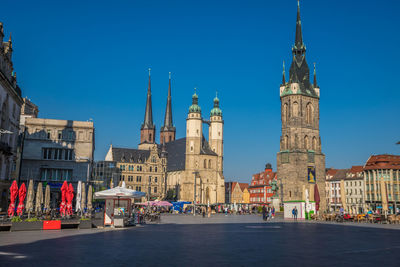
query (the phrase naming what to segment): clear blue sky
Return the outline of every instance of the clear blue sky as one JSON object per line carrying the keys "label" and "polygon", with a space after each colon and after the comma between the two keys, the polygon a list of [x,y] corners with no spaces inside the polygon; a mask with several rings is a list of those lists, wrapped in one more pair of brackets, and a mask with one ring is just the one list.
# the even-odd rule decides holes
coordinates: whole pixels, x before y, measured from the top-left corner
{"label": "clear blue sky", "polygon": [[[194,87],[198,88],[199,101],[205,117],[209,116],[215,91],[218,90],[225,122],[225,180],[250,181],[251,174],[261,171],[267,162],[272,163],[275,170],[280,134],[280,110],[279,87],[281,81],[282,59],[291,64],[291,47],[295,39],[296,0],[275,1],[90,1],[16,1],[2,1],[0,20],[4,23],[6,35],[13,33],[14,65],[23,94],[39,106],[39,117],[78,120],[94,119],[96,130],[96,159],[103,159],[110,144],[126,147],[136,147],[139,142],[139,129],[143,120],[147,85],[147,68],[152,67],[153,113],[158,132],[163,120],[166,101],[169,71],[173,72],[173,112],[178,138],[184,136],[187,111],[190,105]],[[400,41],[398,12],[400,8],[400,1],[332,1],[302,0],[301,5],[303,35],[309,64],[317,62],[318,82],[321,88],[320,113],[320,126],[323,151],[326,155],[326,167],[342,168],[364,164],[371,154],[386,153],[399,154],[400,146],[394,144],[400,140],[399,108],[400,92],[398,63],[400,59],[399,47]]]}

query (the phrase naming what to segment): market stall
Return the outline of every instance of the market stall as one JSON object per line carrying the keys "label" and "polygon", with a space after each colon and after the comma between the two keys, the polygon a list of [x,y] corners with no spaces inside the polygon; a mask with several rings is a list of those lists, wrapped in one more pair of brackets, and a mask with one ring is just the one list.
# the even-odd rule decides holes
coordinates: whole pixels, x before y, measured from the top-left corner
{"label": "market stall", "polygon": [[138,199],[144,197],[145,193],[125,188],[125,182],[122,186],[102,191],[96,192],[94,198],[97,199],[105,199],[104,225],[107,225],[117,227],[121,227],[125,226],[126,220],[130,218],[131,212],[131,207],[132,199]]}

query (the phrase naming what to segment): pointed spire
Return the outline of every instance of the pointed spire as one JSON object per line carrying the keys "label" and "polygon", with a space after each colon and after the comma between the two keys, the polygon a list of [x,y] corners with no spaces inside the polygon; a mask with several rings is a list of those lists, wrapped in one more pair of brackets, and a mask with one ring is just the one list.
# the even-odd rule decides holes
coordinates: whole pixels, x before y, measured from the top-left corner
{"label": "pointed spire", "polygon": [[154,128],[153,122],[152,111],[151,88],[151,70],[149,67],[149,81],[147,95],[146,107],[145,112],[144,121],[142,125],[142,129],[147,129],[145,128],[152,129]]}
{"label": "pointed spire", "polygon": [[162,130],[168,131],[169,130],[174,130],[173,123],[172,111],[171,94],[171,72],[169,72],[169,82],[168,93],[166,109],[165,113],[164,124],[162,128]]}
{"label": "pointed spire", "polygon": [[296,26],[295,44],[295,49],[301,49],[304,45],[303,46],[302,31],[301,23],[300,10],[300,4],[299,0],[298,1],[297,15]]}
{"label": "pointed spire", "polygon": [[282,80],[282,85],[285,85],[286,84],[285,71],[285,63],[283,60],[283,65]]}
{"label": "pointed spire", "polygon": [[316,72],[316,64],[314,61],[314,74],[313,72],[314,80],[314,85],[313,83],[314,88],[317,88],[318,87],[317,83]]}

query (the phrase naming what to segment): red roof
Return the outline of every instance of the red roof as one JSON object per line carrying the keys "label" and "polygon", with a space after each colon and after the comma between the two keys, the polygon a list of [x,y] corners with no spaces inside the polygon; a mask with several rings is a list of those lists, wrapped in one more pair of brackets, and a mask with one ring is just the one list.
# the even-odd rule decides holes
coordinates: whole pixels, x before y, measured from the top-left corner
{"label": "red roof", "polygon": [[373,155],[369,158],[364,167],[365,170],[382,169],[400,169],[400,156],[396,155],[391,155],[386,154],[382,155]]}
{"label": "red roof", "polygon": [[357,173],[363,172],[364,168],[363,166],[352,166],[349,172],[356,174]]}
{"label": "red roof", "polygon": [[328,176],[332,176],[333,177],[338,171],[338,169],[329,169],[326,171],[326,175]]}
{"label": "red roof", "polygon": [[245,189],[249,187],[249,184],[245,183],[239,183],[239,185],[243,193],[244,189]]}

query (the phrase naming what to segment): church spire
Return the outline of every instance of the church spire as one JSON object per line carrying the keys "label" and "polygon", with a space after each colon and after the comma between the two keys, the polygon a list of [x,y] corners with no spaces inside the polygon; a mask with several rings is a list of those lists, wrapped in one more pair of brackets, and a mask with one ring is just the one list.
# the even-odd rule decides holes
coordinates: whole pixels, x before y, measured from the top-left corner
{"label": "church spire", "polygon": [[313,71],[314,83],[313,84],[314,88],[317,88],[318,87],[317,83],[316,72],[316,63],[314,63],[314,73]]}
{"label": "church spire", "polygon": [[302,35],[301,19],[300,14],[300,4],[299,0],[298,1],[297,14],[296,27],[295,44],[295,49],[300,49],[304,47]]}
{"label": "church spire", "polygon": [[154,127],[153,122],[152,112],[152,108],[151,89],[151,70],[149,67],[149,79],[147,95],[147,99],[145,113],[144,122],[142,126],[142,128],[152,128]]}
{"label": "church spire", "polygon": [[285,85],[286,84],[285,71],[285,63],[283,60],[283,65],[282,80],[282,85]]}
{"label": "church spire", "polygon": [[147,142],[150,143],[154,143],[154,141],[155,127],[153,123],[152,110],[151,89],[151,70],[149,67],[149,80],[147,94],[146,108],[145,111],[144,121],[141,127],[141,143]]}
{"label": "church spire", "polygon": [[171,97],[171,72],[169,72],[169,83],[167,101],[166,109],[165,111],[164,124],[161,128],[160,135],[160,143],[168,142],[170,141],[174,141],[175,139],[175,134],[176,130],[174,126],[173,125],[172,106]]}

